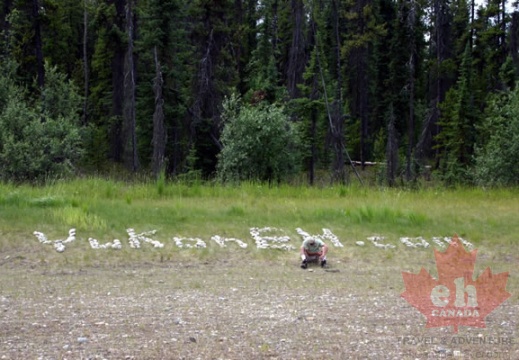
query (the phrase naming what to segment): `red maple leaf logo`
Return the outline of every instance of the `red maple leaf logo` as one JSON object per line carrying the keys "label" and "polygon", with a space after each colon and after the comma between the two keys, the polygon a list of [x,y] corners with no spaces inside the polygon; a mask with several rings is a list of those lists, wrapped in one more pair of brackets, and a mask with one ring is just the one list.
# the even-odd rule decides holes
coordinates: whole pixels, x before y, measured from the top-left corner
{"label": "red maple leaf logo", "polygon": [[448,248],[444,253],[434,250],[439,279],[435,280],[423,267],[418,275],[407,272],[402,272],[406,290],[400,295],[427,317],[427,328],[434,327],[453,326],[453,330],[456,334],[459,326],[479,327],[485,328],[485,317],[512,295],[505,290],[508,277],[508,272],[493,275],[488,266],[477,280],[473,280],[473,274],[477,250],[468,253],[459,239],[455,234]]}

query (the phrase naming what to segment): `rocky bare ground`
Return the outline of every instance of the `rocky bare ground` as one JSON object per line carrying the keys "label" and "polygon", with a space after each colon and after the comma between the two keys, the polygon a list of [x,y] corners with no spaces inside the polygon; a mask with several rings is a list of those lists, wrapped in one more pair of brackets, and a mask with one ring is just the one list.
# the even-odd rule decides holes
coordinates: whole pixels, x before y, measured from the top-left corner
{"label": "rocky bare ground", "polygon": [[83,267],[73,266],[53,267],[12,263],[0,265],[0,359],[352,359],[397,359],[482,358],[519,359],[519,305],[511,298],[487,317],[487,328],[479,329],[462,327],[457,335],[449,328],[425,328],[426,318],[399,296],[404,289],[400,272],[392,268],[363,264],[355,261],[331,262],[329,272],[317,267],[302,271],[295,260],[270,261],[265,259],[230,259],[226,261],[203,260],[116,266]]}

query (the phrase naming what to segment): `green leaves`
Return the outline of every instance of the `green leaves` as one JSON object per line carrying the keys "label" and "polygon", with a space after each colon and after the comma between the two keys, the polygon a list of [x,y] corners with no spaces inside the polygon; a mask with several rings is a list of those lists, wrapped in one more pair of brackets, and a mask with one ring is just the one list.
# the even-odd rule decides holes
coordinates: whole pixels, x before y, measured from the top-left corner
{"label": "green leaves", "polygon": [[[10,92],[5,103],[0,108],[0,179],[15,181],[36,181],[51,177],[63,175],[73,171],[75,163],[80,160],[83,153],[82,142],[78,121],[81,98],[77,93],[73,85],[69,82],[53,68],[48,68],[47,73],[49,81],[43,90],[44,100],[35,106],[24,98],[24,92],[19,88],[13,85],[9,86]],[[0,76],[0,92],[6,89],[5,85],[9,82],[7,77]]]}
{"label": "green leaves", "polygon": [[217,170],[219,179],[224,182],[238,182],[243,180],[280,181],[295,173],[299,169],[301,140],[295,124],[291,123],[281,108],[274,105],[264,105],[258,106],[242,105],[240,99],[234,95],[223,103],[225,124],[221,138],[223,149],[219,156]]}
{"label": "green leaves", "polygon": [[79,94],[79,90],[73,82],[67,79],[65,74],[58,72],[57,67],[51,67],[47,62],[46,67],[46,85],[42,92],[43,103],[42,107],[47,116],[49,116],[55,119],[62,117],[75,121],[79,118],[81,110],[82,98]]}
{"label": "green leaves", "polygon": [[[32,120],[24,124],[22,133],[17,137],[12,133],[2,134],[2,147],[0,151],[0,168],[4,179],[19,181],[30,181],[41,180],[48,176],[50,177],[70,173],[73,169],[72,161],[80,157],[81,153],[79,150],[80,138],[78,129],[71,129],[69,125],[61,120],[49,120],[43,123],[33,116]],[[5,119],[1,118],[0,123]],[[3,131],[9,129],[2,128]]]}
{"label": "green leaves", "polygon": [[485,186],[519,186],[519,92],[516,88],[514,91],[493,96],[489,102],[489,107],[486,112],[485,122],[480,130],[485,136],[487,140],[480,146],[476,148],[475,163],[475,180],[478,185]]}

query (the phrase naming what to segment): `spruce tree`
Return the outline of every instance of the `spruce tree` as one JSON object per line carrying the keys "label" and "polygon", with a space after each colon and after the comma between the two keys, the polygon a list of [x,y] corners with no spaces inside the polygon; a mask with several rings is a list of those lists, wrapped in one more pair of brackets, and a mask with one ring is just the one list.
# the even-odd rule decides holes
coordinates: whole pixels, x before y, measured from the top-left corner
{"label": "spruce tree", "polygon": [[283,93],[279,85],[281,82],[281,73],[277,66],[277,54],[275,45],[278,41],[276,40],[277,34],[277,25],[274,24],[274,19],[276,15],[272,13],[272,3],[267,1],[259,9],[258,17],[261,21],[257,27],[257,38],[255,48],[251,50],[250,60],[246,67],[248,75],[246,79],[246,86],[247,90],[244,99],[254,104],[264,100],[271,103],[281,100]]}
{"label": "spruce tree", "polygon": [[476,148],[475,157],[474,178],[477,185],[484,186],[515,186],[519,185],[519,157],[517,156],[519,152],[519,91],[517,88],[513,90],[509,90],[496,94],[490,95],[489,105],[485,112],[481,125],[477,130],[483,135],[480,140],[479,144]]}
{"label": "spruce tree", "polygon": [[239,83],[237,75],[237,61],[234,50],[239,47],[237,43],[233,41],[233,32],[238,24],[233,23],[236,19],[234,1],[229,0],[221,1],[206,1],[198,0],[191,4],[190,13],[193,29],[191,35],[191,40],[196,48],[195,52],[198,62],[193,87],[193,94],[192,103],[189,107],[190,128],[190,146],[196,148],[197,166],[205,177],[213,175],[216,167],[216,154],[222,149],[219,140],[221,128],[220,117],[220,107],[223,100]]}
{"label": "spruce tree", "polygon": [[[8,23],[8,48],[9,53],[19,65],[19,71],[18,75],[22,82],[29,86],[35,85],[32,89],[38,94],[44,86],[44,67],[43,50],[42,27],[42,19],[45,15],[43,11],[45,9],[40,7],[39,0],[13,0],[12,7],[7,17]],[[34,84],[32,81],[35,75],[38,81]]]}
{"label": "spruce tree", "polygon": [[474,79],[474,73],[472,63],[471,49],[467,45],[460,72],[460,77],[456,85],[447,94],[446,100],[441,107],[441,114],[440,124],[442,127],[442,131],[436,138],[437,143],[442,155],[440,163],[440,170],[442,177],[447,184],[465,183],[470,180],[469,170],[472,164],[476,137],[476,131],[480,118],[479,112],[476,106],[475,99],[476,98],[473,85]]}
{"label": "spruce tree", "polygon": [[371,136],[370,118],[372,90],[376,80],[372,66],[374,61],[373,52],[374,45],[379,37],[386,33],[380,20],[378,12],[378,3],[373,0],[361,0],[359,1],[346,1],[345,10],[340,12],[344,20],[348,24],[345,30],[345,37],[342,50],[346,57],[346,81],[348,85],[348,94],[351,116],[359,125],[359,144],[356,154],[363,165],[370,158]]}
{"label": "spruce tree", "polygon": [[108,143],[107,158],[116,162],[122,162],[123,158],[122,124],[124,91],[124,59],[126,48],[125,44],[127,40],[124,31],[124,1],[118,0],[117,1],[103,2],[98,3],[94,9],[92,23],[94,43],[91,62],[90,91],[89,100],[91,108],[90,121],[91,125],[101,127],[100,131],[96,132],[101,138],[91,139],[96,143]]}
{"label": "spruce tree", "polygon": [[187,19],[188,5],[180,1],[171,1],[147,0],[140,3],[139,9],[140,27],[139,36],[136,42],[136,46],[139,58],[138,70],[141,81],[137,85],[137,99],[138,109],[137,118],[139,133],[139,149],[143,165],[150,165],[155,176],[164,171],[172,175],[180,173],[189,152],[188,144],[189,140],[189,124],[185,121],[191,90],[190,86],[196,64],[187,34],[189,29]]}
{"label": "spruce tree", "polygon": [[300,121],[304,145],[306,150],[303,154],[304,169],[308,175],[308,183],[313,186],[316,180],[316,174],[318,170],[329,170],[332,156],[330,149],[330,125],[327,108],[329,99],[325,99],[325,94],[333,93],[328,68],[328,53],[325,49],[325,40],[326,8],[322,1],[311,2],[309,10],[310,16],[308,27],[308,45],[310,53],[303,77],[304,81],[298,87],[301,97],[292,100],[291,105],[292,110]]}

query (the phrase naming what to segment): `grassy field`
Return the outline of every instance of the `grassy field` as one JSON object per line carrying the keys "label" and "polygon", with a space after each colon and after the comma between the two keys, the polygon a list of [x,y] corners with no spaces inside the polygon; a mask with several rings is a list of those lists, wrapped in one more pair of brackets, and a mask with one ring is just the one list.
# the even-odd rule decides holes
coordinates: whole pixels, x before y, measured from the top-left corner
{"label": "grassy field", "polygon": [[[97,179],[85,179],[39,187],[0,184],[0,359],[343,359],[347,358],[420,359],[462,355],[466,358],[519,358],[519,252],[519,190],[445,189],[416,190],[384,189],[355,186],[316,188],[249,184],[233,187],[162,182],[126,183]],[[400,296],[405,289],[401,271],[418,273],[422,267],[437,278],[433,249],[444,251],[432,238],[457,234],[478,250],[474,279],[489,266],[493,273],[510,272],[506,289],[512,296],[486,317],[486,328],[463,327],[454,335],[451,327],[425,328],[426,318]],[[329,268],[300,269],[298,250],[257,249],[251,228],[277,228],[262,235],[289,238],[286,244],[298,248],[302,238],[297,228],[315,236],[328,228],[345,247],[334,247],[330,240]],[[129,246],[127,228],[133,228],[137,234],[155,230],[149,237],[163,244],[160,249],[142,241],[139,250]],[[60,253],[50,244],[42,244],[32,232],[41,231],[49,241],[65,240],[71,228],[76,228],[76,238]],[[198,249],[178,248],[174,238],[184,238],[184,244],[195,244],[186,238],[200,238],[208,246]],[[120,239],[121,249],[92,249],[88,239],[96,238],[101,245]],[[422,238],[431,246],[412,248],[400,242],[401,237]],[[249,245],[245,249],[232,242],[221,248],[211,237],[236,238]],[[376,236],[392,248],[377,248],[369,238]]]}

